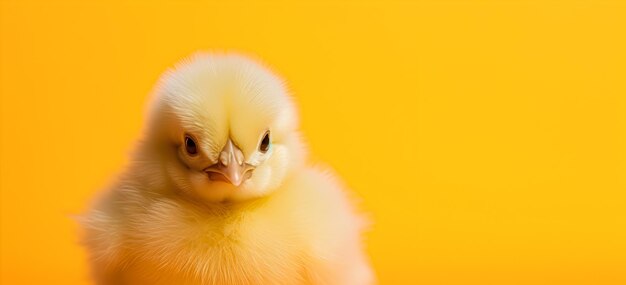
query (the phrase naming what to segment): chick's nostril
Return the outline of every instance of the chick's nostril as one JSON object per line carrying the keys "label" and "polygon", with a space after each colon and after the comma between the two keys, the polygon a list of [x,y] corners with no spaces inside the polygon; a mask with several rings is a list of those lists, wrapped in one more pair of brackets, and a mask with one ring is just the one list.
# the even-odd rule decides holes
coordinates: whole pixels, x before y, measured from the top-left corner
{"label": "chick's nostril", "polygon": [[224,166],[228,166],[229,158],[227,153],[223,152],[221,152],[219,158],[219,163],[220,163]]}

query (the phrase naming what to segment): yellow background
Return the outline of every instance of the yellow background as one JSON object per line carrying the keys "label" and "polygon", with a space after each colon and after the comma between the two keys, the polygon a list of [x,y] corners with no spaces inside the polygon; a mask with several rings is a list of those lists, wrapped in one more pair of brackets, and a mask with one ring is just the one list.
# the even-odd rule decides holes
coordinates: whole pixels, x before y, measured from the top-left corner
{"label": "yellow background", "polygon": [[427,1],[413,2],[336,1],[321,2],[211,2],[189,1],[2,1],[0,19],[1,163],[1,284],[89,284],[84,252],[76,243],[78,229],[69,216],[82,211],[89,200],[123,164],[142,123],[145,101],[160,72],[196,50],[239,51],[260,57],[286,78],[301,110],[303,131],[315,159],[330,163],[362,200],[361,206],[371,214],[376,222],[366,241],[380,284],[626,284],[626,1]]}

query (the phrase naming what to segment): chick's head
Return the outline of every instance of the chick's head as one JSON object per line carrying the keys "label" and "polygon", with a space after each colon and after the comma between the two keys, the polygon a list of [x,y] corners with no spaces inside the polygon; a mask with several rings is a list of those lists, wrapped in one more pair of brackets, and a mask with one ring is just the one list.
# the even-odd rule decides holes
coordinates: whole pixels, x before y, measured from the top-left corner
{"label": "chick's head", "polygon": [[291,100],[281,80],[265,67],[244,57],[236,55],[219,55],[197,54],[181,62],[165,74],[156,89],[154,101],[149,111],[149,121],[147,139],[157,151],[153,154],[158,157],[155,167],[162,169],[164,174],[178,192],[203,201],[211,202],[244,200],[267,195],[279,186],[288,174],[300,161],[303,153],[297,130],[297,116]]}

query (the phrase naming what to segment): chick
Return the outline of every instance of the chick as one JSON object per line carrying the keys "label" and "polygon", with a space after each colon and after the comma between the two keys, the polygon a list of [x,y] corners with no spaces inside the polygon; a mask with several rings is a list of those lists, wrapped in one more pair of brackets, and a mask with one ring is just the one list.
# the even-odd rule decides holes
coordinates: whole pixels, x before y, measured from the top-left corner
{"label": "chick", "polygon": [[265,67],[247,58],[231,54],[218,55],[196,54],[165,73],[156,88],[149,109],[143,137],[139,142],[128,166],[82,218],[85,235],[83,241],[88,251],[93,276],[97,284],[368,284],[375,282],[373,272],[362,249],[361,237],[364,221],[351,204],[341,183],[326,169],[307,165],[305,147],[298,132],[296,110],[281,80]]}

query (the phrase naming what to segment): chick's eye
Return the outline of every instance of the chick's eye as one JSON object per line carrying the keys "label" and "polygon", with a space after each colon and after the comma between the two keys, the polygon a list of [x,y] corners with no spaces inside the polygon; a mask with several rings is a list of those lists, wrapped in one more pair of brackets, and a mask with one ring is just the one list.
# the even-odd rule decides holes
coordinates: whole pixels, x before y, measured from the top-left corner
{"label": "chick's eye", "polygon": [[270,146],[270,135],[269,131],[267,132],[266,132],[259,146],[259,150],[264,153],[268,151]]}
{"label": "chick's eye", "polygon": [[193,155],[197,154],[197,148],[196,143],[191,137],[187,136],[185,136],[185,144],[186,150],[188,154]]}

